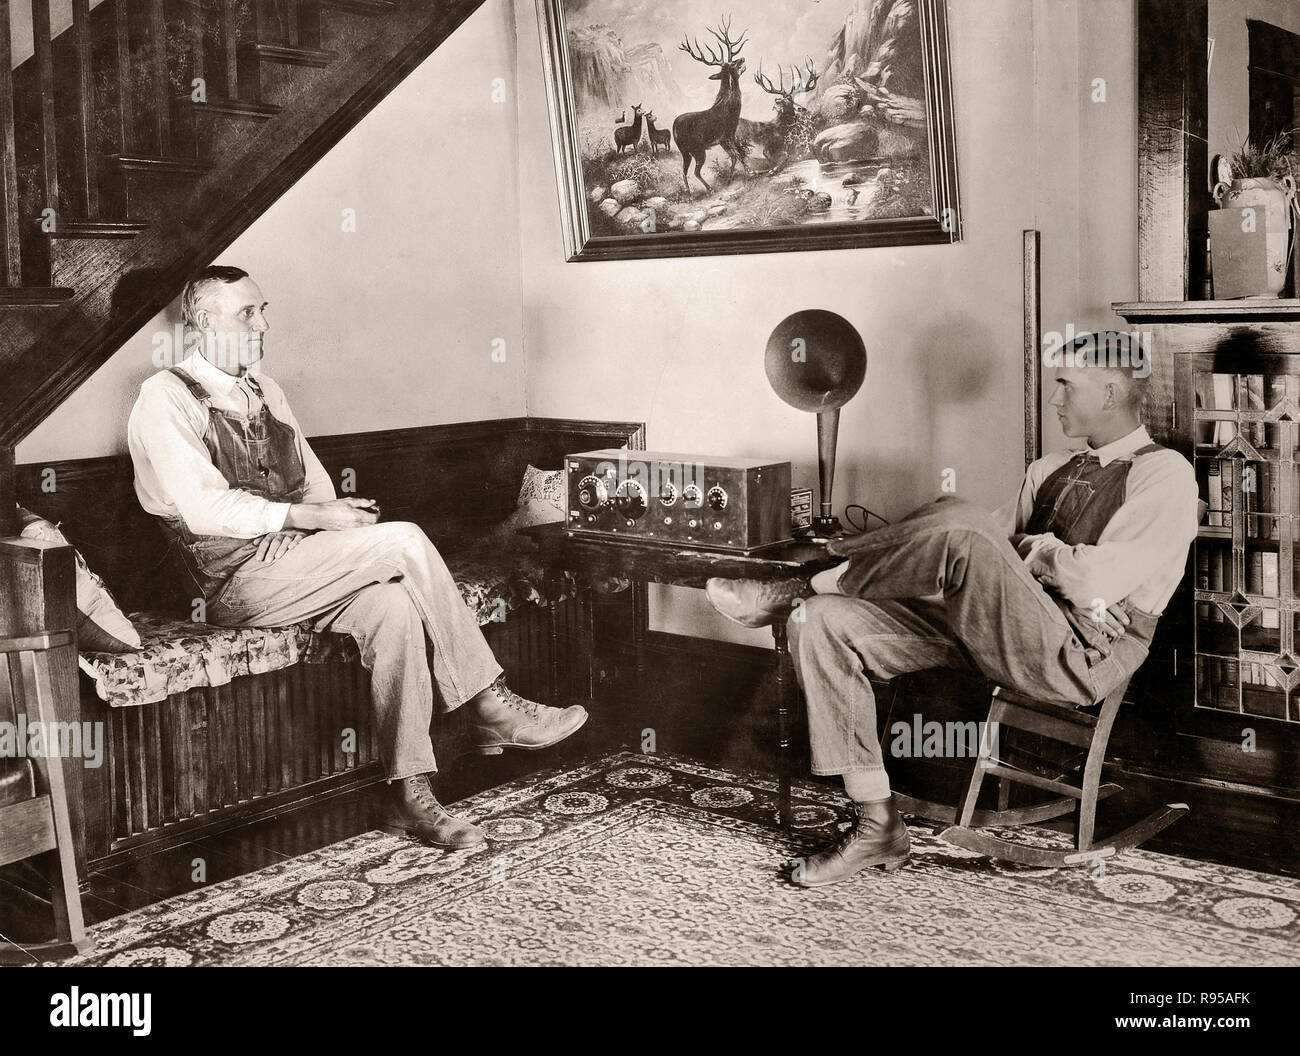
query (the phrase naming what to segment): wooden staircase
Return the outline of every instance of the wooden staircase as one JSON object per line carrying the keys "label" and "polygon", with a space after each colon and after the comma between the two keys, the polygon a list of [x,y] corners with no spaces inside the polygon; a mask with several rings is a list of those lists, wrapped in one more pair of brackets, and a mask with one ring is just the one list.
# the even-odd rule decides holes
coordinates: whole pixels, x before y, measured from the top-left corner
{"label": "wooden staircase", "polygon": [[[179,292],[186,279],[218,255],[476,9],[483,0],[102,0],[72,0],[72,26],[56,37],[50,30],[50,0],[30,0],[35,53],[23,63],[0,62],[0,428],[0,537],[11,529],[13,447]],[[11,55],[10,0],[0,0],[0,54]]]}

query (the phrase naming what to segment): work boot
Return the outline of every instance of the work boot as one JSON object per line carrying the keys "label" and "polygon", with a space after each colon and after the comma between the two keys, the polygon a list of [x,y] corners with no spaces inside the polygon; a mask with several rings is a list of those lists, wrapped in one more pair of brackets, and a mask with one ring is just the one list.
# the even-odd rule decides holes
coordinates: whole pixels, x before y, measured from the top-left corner
{"label": "work boot", "polygon": [[483,755],[498,755],[507,747],[528,750],[537,750],[549,747],[570,736],[583,726],[589,717],[585,707],[574,705],[562,709],[547,706],[526,699],[509,689],[501,677],[489,689],[467,704],[471,717],[471,736],[476,750]]}
{"label": "work boot", "polygon": [[711,578],[706,582],[706,594],[716,610],[731,621],[750,628],[765,626],[784,620],[791,614],[798,599],[814,596],[814,592],[808,580],[798,579],[768,581],[762,580]]}
{"label": "work boot", "polygon": [[470,822],[452,815],[438,802],[429,784],[427,775],[421,774],[392,783],[388,810],[381,828],[387,833],[396,834],[409,833],[434,846],[452,850],[463,850],[481,846],[487,841],[482,829]]}
{"label": "work boot", "polygon": [[810,857],[792,870],[791,882],[804,887],[824,886],[844,880],[870,866],[882,866],[888,873],[897,870],[909,858],[910,841],[907,829],[895,806],[892,795],[887,799],[869,802],[853,802],[854,824],[833,846]]}

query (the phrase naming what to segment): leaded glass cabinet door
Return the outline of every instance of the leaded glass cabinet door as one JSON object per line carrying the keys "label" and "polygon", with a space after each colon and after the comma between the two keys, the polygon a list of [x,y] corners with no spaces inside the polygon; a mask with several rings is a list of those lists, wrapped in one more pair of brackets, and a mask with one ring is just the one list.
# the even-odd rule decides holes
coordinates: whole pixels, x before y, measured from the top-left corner
{"label": "leaded glass cabinet door", "polygon": [[1199,527],[1190,564],[1191,584],[1171,604],[1190,605],[1194,692],[1190,715],[1179,707],[1186,728],[1204,731],[1214,727],[1227,738],[1240,736],[1246,744],[1262,729],[1269,741],[1292,739],[1300,724],[1300,576],[1294,558],[1300,535],[1300,483],[1297,479],[1300,437],[1300,364],[1294,356],[1262,353],[1225,360],[1224,355],[1190,354],[1179,356],[1177,432],[1185,454],[1193,461],[1205,511]]}

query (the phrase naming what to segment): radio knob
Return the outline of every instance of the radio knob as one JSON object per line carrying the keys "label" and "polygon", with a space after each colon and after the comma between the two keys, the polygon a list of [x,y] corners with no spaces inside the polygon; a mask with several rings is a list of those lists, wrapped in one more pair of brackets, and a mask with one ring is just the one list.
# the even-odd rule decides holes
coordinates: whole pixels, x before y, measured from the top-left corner
{"label": "radio knob", "polygon": [[597,509],[606,503],[608,494],[604,483],[597,476],[589,475],[579,480],[578,491],[578,500],[580,505],[587,509]]}
{"label": "radio knob", "polygon": [[728,503],[728,496],[725,490],[720,486],[714,486],[708,491],[707,501],[710,509],[717,511],[725,509]]}
{"label": "radio knob", "polygon": [[615,506],[624,517],[633,520],[644,515],[648,507],[644,488],[638,483],[634,481],[626,481],[618,487],[615,496]]}
{"label": "radio knob", "polygon": [[661,505],[665,507],[670,507],[675,503],[678,497],[678,488],[671,482],[665,482],[661,485],[658,498]]}
{"label": "radio knob", "polygon": [[703,503],[703,494],[701,490],[697,485],[692,484],[686,486],[683,491],[683,502],[685,507],[689,509],[698,509]]}

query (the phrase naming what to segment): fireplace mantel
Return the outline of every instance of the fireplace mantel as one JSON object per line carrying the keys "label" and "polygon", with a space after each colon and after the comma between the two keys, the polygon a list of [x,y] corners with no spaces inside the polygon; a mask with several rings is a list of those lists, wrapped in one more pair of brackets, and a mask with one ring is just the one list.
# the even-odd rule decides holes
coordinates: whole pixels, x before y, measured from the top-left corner
{"label": "fireplace mantel", "polygon": [[1215,322],[1231,324],[1247,324],[1253,322],[1300,322],[1300,299],[1251,298],[1230,300],[1114,302],[1111,306],[1116,313],[1131,323],[1178,323]]}

